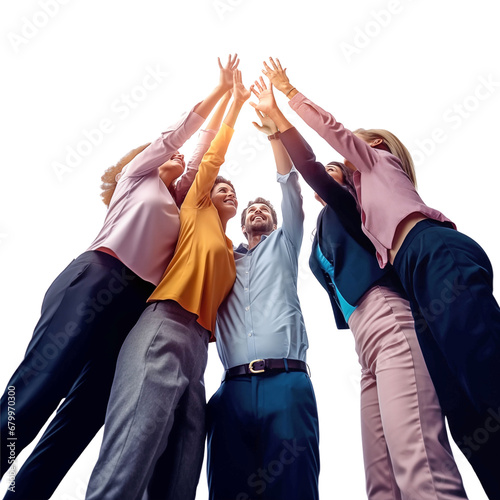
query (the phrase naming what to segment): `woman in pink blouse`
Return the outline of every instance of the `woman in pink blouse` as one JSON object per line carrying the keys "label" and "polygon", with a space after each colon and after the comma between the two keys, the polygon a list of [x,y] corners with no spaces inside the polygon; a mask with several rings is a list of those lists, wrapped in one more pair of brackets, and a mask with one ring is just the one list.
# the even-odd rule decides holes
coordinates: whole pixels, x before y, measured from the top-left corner
{"label": "woman in pink blouse", "polygon": [[500,427],[494,418],[500,408],[500,309],[493,295],[493,271],[487,255],[477,243],[456,230],[454,224],[439,211],[427,206],[416,191],[413,163],[408,151],[393,133],[380,129],[349,131],[330,114],[305,97],[290,82],[279,62],[272,59],[262,72],[289,98],[292,109],[337,151],[344,156],[346,165],[354,171],[353,179],[361,210],[362,228],[375,247],[380,268],[391,264],[399,276],[410,301],[419,343],[453,437],[473,467],[489,497],[500,498],[500,476],[497,469],[500,458]]}
{"label": "woman in pink blouse", "polygon": [[239,61],[235,54],[223,67],[219,59],[220,76],[219,83],[208,96],[149,145],[133,151],[120,162],[124,169],[115,174],[116,186],[104,184],[103,200],[110,202],[102,229],[87,251],[71,262],[48,289],[43,302],[41,316],[23,360],[9,382],[1,403],[1,474],[5,473],[12,463],[7,453],[9,422],[7,408],[9,390],[16,394],[16,456],[32,441],[64,397],[63,403],[33,452],[17,475],[15,493],[7,493],[17,499],[49,498],[66,473],[103,424],[117,357],[122,343],[146,306],[146,300],[159,282],[174,252],[180,227],[179,207],[195,177],[198,166],[212,139],[220,123],[221,112],[215,113],[208,130],[201,133],[200,140],[184,175],[176,182],[185,169],[184,158],[177,150],[198,130],[219,100],[223,98],[219,106],[225,109],[233,83],[233,72]]}

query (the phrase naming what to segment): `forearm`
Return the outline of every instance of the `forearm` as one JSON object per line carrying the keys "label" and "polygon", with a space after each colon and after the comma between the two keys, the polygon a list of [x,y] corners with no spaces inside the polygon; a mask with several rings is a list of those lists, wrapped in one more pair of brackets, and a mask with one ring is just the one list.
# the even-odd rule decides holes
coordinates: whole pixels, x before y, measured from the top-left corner
{"label": "forearm", "polygon": [[194,108],[194,111],[205,119],[207,118],[214,108],[215,106],[224,95],[227,91],[221,85],[217,85],[212,91],[205,99]]}
{"label": "forearm", "polygon": [[278,107],[274,106],[270,111],[269,109],[268,115],[273,121],[277,127],[280,132],[283,132],[293,127],[293,126],[286,118]]}
{"label": "forearm", "polygon": [[230,128],[234,128],[237,118],[243,106],[244,102],[244,101],[237,100],[233,100],[233,101],[227,114],[223,122],[225,124]]}
{"label": "forearm", "polygon": [[271,139],[271,144],[276,164],[277,172],[280,174],[285,175],[289,173],[293,165],[290,157],[287,151],[282,143],[280,139]]}
{"label": "forearm", "polygon": [[232,128],[223,125],[213,140],[200,165],[193,184],[184,201],[184,205],[193,207],[198,206],[210,197],[210,192],[213,186],[214,181],[218,174],[220,166],[224,163],[226,153],[234,131]]}
{"label": "forearm", "polygon": [[301,94],[299,95],[289,103],[291,107],[304,121],[308,125],[314,130],[331,146],[341,155],[353,164],[358,170],[370,169],[378,160],[378,154],[365,142],[356,136],[335,119],[333,115],[311,101]]}
{"label": "forearm", "polygon": [[211,129],[207,130],[200,130],[198,141],[192,155],[187,164],[186,170],[175,185],[174,198],[178,207],[180,207],[183,202],[186,195],[193,182],[203,157],[210,147],[212,141],[216,135],[216,131]]}
{"label": "forearm", "polygon": [[348,206],[352,205],[353,199],[351,195],[327,173],[323,165],[317,161],[314,152],[308,143],[296,129],[292,128],[281,135],[282,142],[295,166],[308,184],[323,200],[336,210],[341,210],[343,205]]}
{"label": "forearm", "polygon": [[231,98],[231,92],[228,90],[220,100],[207,126],[207,130],[215,130],[217,131],[220,127],[222,121],[228,104]]}

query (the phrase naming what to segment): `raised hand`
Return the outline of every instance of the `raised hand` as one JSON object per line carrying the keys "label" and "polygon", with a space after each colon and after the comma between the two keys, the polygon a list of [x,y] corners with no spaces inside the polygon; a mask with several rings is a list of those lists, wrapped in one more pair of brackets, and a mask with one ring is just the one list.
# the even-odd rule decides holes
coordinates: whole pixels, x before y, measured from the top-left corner
{"label": "raised hand", "polygon": [[222,89],[225,92],[233,88],[233,74],[234,70],[238,67],[239,61],[236,53],[233,58],[231,55],[228,56],[228,60],[225,66],[223,67],[219,57],[218,62],[220,70],[220,76],[219,85]]}
{"label": "raised hand", "polygon": [[269,60],[272,67],[270,67],[265,61],[263,62],[265,69],[261,71],[264,75],[268,77],[271,82],[277,89],[286,94],[295,88],[290,84],[288,76],[286,74],[286,69],[287,68],[283,69],[279,60],[279,59],[274,60],[271,56]]}
{"label": "raised hand", "polygon": [[249,90],[245,88],[242,82],[241,70],[234,69],[233,74],[233,90],[232,92],[234,101],[242,103],[249,99],[251,94]]}
{"label": "raised hand", "polygon": [[277,108],[277,106],[272,89],[272,83],[268,89],[262,77],[260,77],[258,82],[256,79],[254,86],[253,84],[250,89],[259,100],[258,104],[251,102],[250,103],[256,110],[260,111],[264,114],[270,114],[272,110]]}
{"label": "raised hand", "polygon": [[261,122],[259,125],[256,121],[251,123],[260,131],[267,135],[271,135],[277,132],[278,130],[277,126],[271,118],[263,113],[257,109],[255,110]]}

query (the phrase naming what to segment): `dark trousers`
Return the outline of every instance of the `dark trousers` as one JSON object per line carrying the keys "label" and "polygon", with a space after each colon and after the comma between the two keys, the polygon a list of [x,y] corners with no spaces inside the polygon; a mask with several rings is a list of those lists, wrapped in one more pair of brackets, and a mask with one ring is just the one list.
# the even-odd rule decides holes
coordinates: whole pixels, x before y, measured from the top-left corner
{"label": "dark trousers", "polygon": [[500,453],[500,309],[493,295],[493,271],[488,257],[479,245],[471,239],[439,222],[424,219],[410,231],[396,257],[394,266],[409,297],[417,335],[427,366],[454,439],[472,465],[490,499],[500,499],[500,477],[498,470]]}
{"label": "dark trousers", "polygon": [[[36,436],[64,397],[64,401],[32,453],[18,473],[15,482],[15,492],[7,492],[6,499],[27,500],[48,499],[69,469],[103,424],[117,357],[124,339],[139,317],[154,286],[140,278],[113,256],[97,251],[83,253],[76,259],[56,278],[45,295],[40,319],[35,329],[24,358],[9,382],[1,401],[1,472],[3,476],[10,466],[11,449],[16,457]],[[15,393],[15,429],[9,428],[8,415],[8,395]],[[8,440],[13,430],[16,440]]]}
{"label": "dark trousers", "polygon": [[318,500],[319,452],[319,433],[316,403],[312,386],[308,374],[300,372],[285,372],[283,373],[236,377],[224,382],[210,400],[207,407],[208,449],[207,467],[210,500],[248,500],[265,499]]}

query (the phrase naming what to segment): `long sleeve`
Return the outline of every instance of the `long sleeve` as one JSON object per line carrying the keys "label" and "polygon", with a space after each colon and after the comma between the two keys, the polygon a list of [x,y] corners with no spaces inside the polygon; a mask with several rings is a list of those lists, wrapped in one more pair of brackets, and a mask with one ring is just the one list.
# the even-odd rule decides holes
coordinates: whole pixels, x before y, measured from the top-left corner
{"label": "long sleeve", "polygon": [[300,93],[297,93],[289,102],[292,109],[313,129],[329,144],[340,154],[357,168],[360,172],[371,169],[378,161],[377,152],[361,139],[356,136],[333,117],[333,115],[327,112]]}
{"label": "long sleeve", "polygon": [[194,181],[185,198],[183,206],[194,208],[204,206],[210,203],[210,193],[213,187],[213,184],[219,172],[220,167],[224,162],[226,153],[234,131],[232,128],[223,123],[215,138],[212,142],[200,165]]}
{"label": "long sleeve", "polygon": [[332,178],[326,171],[323,165],[317,161],[314,153],[309,145],[296,128],[291,128],[281,134],[281,139],[296,168],[315,192],[330,206],[337,212],[344,212],[347,206],[349,214],[351,209],[356,207],[355,201],[352,195]]}
{"label": "long sleeve", "polygon": [[302,244],[303,234],[303,224],[304,218],[303,203],[297,171],[293,168],[287,175],[277,174],[277,179],[281,186],[283,195],[281,207],[283,220],[281,228],[283,232],[294,247],[298,256]]}
{"label": "long sleeve", "polygon": [[217,130],[200,130],[198,141],[194,151],[186,167],[186,170],[176,184],[174,192],[174,198],[178,207],[180,207],[184,200],[194,180],[200,164],[202,160],[217,132]]}
{"label": "long sleeve", "polygon": [[192,110],[185,114],[174,124],[165,131],[143,151],[138,155],[125,167],[122,178],[127,177],[140,177],[146,175],[169,159],[201,126],[205,119]]}

